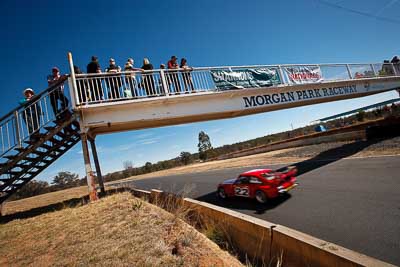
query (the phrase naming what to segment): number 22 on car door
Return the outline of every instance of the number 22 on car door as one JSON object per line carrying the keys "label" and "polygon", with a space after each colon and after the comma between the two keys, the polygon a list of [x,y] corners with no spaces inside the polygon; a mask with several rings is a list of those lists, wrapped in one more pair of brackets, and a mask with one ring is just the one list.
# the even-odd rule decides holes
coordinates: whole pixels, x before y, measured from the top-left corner
{"label": "number 22 on car door", "polygon": [[247,177],[240,177],[237,181],[234,186],[234,193],[236,196],[249,197],[249,185],[248,180],[250,179]]}

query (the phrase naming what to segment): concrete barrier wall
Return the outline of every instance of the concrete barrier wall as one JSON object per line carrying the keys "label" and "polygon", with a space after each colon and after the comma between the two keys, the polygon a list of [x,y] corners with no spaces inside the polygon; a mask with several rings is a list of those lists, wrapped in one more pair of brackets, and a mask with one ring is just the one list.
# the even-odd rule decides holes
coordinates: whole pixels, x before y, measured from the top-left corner
{"label": "concrete barrier wall", "polygon": [[283,261],[282,266],[378,266],[394,266],[387,263],[322,240],[287,227],[275,224],[218,206],[203,202],[187,198],[182,198],[156,190],[148,191],[136,189],[129,189],[133,195],[146,198],[152,203],[162,207],[162,202],[170,202],[172,197],[181,204],[198,214],[203,223],[211,223],[229,237],[229,241],[241,254],[245,254],[247,258],[251,262],[255,261],[262,262],[268,266],[270,263],[275,264],[280,257]]}
{"label": "concrete barrier wall", "polygon": [[366,138],[365,130],[358,131],[348,132],[330,135],[326,135],[318,136],[310,138],[299,139],[291,141],[274,143],[252,149],[245,150],[239,151],[224,155],[218,157],[219,160],[237,157],[245,156],[277,150],[302,146],[324,143],[344,141],[362,140]]}

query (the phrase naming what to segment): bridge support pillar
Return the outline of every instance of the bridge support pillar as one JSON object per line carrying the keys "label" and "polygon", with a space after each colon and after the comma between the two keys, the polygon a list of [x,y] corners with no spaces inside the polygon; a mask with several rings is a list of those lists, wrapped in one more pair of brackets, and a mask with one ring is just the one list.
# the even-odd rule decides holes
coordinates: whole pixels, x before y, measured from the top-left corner
{"label": "bridge support pillar", "polygon": [[89,154],[87,139],[87,134],[82,132],[81,137],[82,147],[85,167],[89,194],[90,201],[96,201],[98,198],[96,188],[95,181],[93,173],[91,166]]}
{"label": "bridge support pillar", "polygon": [[105,193],[104,183],[101,171],[96,148],[95,139],[89,138],[89,141],[91,145],[92,153],[96,171],[96,176],[97,176],[101,192],[102,196],[103,195],[104,197]]}

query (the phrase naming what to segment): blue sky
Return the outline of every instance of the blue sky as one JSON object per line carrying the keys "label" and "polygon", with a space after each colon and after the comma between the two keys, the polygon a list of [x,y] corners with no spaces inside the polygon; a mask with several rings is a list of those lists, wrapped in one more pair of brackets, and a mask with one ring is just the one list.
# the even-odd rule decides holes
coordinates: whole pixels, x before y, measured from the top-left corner
{"label": "blue sky", "polygon": [[[210,66],[295,63],[378,62],[400,54],[399,18],[400,0],[350,0],[346,1],[330,0],[326,2],[371,15],[367,16],[330,6],[316,0],[282,1],[172,1],[19,1],[1,0],[0,5],[0,55],[3,62],[0,66],[0,84],[2,92],[0,114],[4,114],[16,106],[24,88],[31,87],[40,92],[47,87],[46,77],[50,72],[52,66],[59,66],[62,72],[68,72],[67,52],[72,51],[75,64],[85,69],[92,55],[97,55],[104,70],[110,57],[114,57],[119,65],[123,65],[128,57],[133,57],[138,67],[144,57],[148,57],[155,66],[167,62],[170,56],[186,57],[191,66]],[[305,125],[316,119],[379,101],[397,97],[397,93],[391,92],[382,95],[267,113],[239,118],[128,132],[99,136],[97,142],[103,173],[121,169],[123,160],[132,160],[135,166],[140,166],[147,161],[153,162],[178,156],[181,151],[196,152],[198,131],[203,130],[210,134],[212,145],[218,146],[289,129],[292,122],[295,127]],[[38,179],[50,181],[58,171],[72,171],[83,175],[84,169],[80,143],[40,175]],[[390,18],[393,22],[376,19],[372,16]]]}

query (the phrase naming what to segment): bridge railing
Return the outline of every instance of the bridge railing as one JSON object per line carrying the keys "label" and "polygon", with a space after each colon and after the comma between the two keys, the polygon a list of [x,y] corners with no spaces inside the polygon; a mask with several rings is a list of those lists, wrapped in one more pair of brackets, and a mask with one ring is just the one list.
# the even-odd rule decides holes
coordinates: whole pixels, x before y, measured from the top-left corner
{"label": "bridge railing", "polygon": [[301,84],[326,82],[376,77],[395,76],[400,76],[400,64],[382,63],[372,63],[368,64],[306,64],[239,66],[219,67],[207,67],[173,70],[160,69],[149,71],[137,71],[113,73],[85,74],[75,74],[76,87],[73,91],[76,106],[84,106],[93,104],[158,97],[166,97],[186,94],[201,93],[250,88]]}
{"label": "bridge railing", "polygon": [[[68,93],[69,92],[66,81],[68,77],[64,77],[60,81],[48,88],[44,91],[36,95],[29,101],[25,103],[21,103],[18,107],[14,109],[0,119],[0,157],[6,154],[14,148],[23,146],[23,142],[30,139],[39,133],[43,127],[55,121],[59,117],[68,109],[72,106],[70,104],[62,105],[57,99],[61,96],[60,89],[64,87],[63,91],[66,97],[69,98]],[[56,112],[53,111],[52,105],[54,105],[57,104],[58,108]]]}

